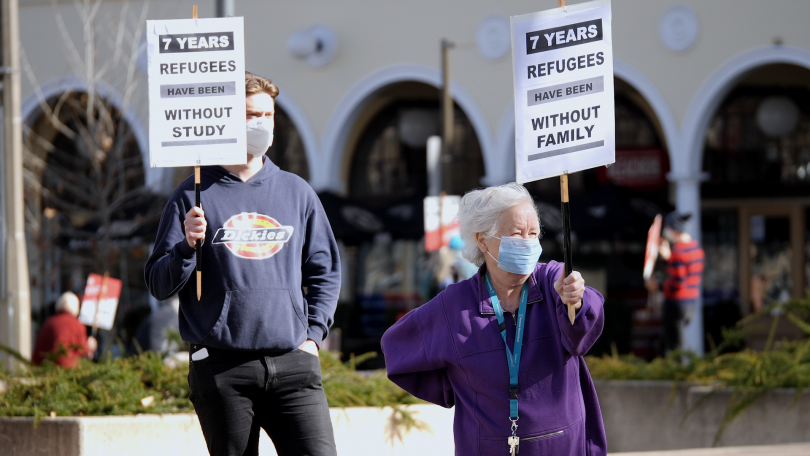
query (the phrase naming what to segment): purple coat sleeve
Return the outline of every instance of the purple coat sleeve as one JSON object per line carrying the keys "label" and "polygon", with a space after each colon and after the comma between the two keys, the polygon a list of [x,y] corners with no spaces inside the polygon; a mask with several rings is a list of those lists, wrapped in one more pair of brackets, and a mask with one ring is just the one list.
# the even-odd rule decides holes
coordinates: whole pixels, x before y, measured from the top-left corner
{"label": "purple coat sleeve", "polygon": [[386,364],[388,378],[403,389],[420,399],[448,408],[454,406],[454,393],[446,371],[448,356],[452,356],[454,352],[449,342],[448,327],[441,294],[423,306],[409,312],[395,324],[385,332],[381,342]]}
{"label": "purple coat sleeve", "polygon": [[547,268],[545,279],[548,285],[548,289],[553,297],[556,304],[557,318],[563,345],[572,356],[584,356],[600,336],[604,326],[604,298],[598,291],[590,287],[586,287],[581,308],[577,312],[573,326],[568,317],[568,308],[562,302],[554,287],[554,283],[564,268],[563,263],[549,262]]}

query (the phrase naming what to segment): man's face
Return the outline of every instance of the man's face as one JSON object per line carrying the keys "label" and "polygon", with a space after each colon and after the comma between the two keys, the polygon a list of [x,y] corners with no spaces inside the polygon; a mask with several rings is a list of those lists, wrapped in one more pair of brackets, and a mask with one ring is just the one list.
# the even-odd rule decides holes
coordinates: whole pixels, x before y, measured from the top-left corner
{"label": "man's face", "polygon": [[246,122],[259,117],[265,117],[270,121],[272,126],[274,126],[275,104],[273,99],[268,93],[258,93],[254,94],[251,94],[246,97]]}

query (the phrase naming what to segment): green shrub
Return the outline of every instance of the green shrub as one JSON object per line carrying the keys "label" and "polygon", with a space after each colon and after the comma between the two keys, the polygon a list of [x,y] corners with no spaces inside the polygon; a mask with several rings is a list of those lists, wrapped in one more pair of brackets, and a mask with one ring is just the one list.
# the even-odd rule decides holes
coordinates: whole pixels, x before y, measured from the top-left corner
{"label": "green shrub", "polygon": [[[174,413],[192,410],[188,397],[187,368],[170,369],[165,366],[160,356],[151,352],[147,352],[138,356],[129,358],[109,359],[97,364],[83,359],[74,369],[65,369],[48,362],[42,367],[33,367],[21,377],[2,374],[10,389],[0,396],[0,416],[33,416],[38,418],[54,412],[60,416],[121,415],[143,413]],[[141,400],[149,396],[154,396],[154,402],[148,406],[141,405]]]}
{"label": "green shrub", "polygon": [[[810,324],[805,322],[806,315],[810,315],[810,300],[800,300],[781,304],[775,304],[741,321],[738,328],[723,329],[724,340],[703,356],[688,352],[674,351],[665,357],[646,362],[631,355],[620,356],[615,353],[598,357],[585,357],[592,376],[599,379],[665,380],[706,384],[743,389],[797,388],[801,390],[810,386]],[[744,339],[746,328],[759,317],[772,312],[777,315],[772,324],[770,336],[763,351],[747,350],[724,353],[726,348],[740,345]],[[781,314],[805,332],[804,340],[775,342],[774,335]]]}
{"label": "green shrub", "polygon": [[321,364],[323,376],[323,385],[330,407],[373,406],[395,406],[403,404],[423,403],[388,380],[384,371],[376,371],[360,374],[355,366],[376,355],[374,352],[357,357],[353,355],[344,364],[334,352],[321,352]]}
{"label": "green shrub", "polygon": [[[99,363],[82,360],[74,369],[65,369],[48,362],[42,367],[31,367],[23,374],[14,376],[0,372],[0,379],[8,383],[8,390],[0,396],[0,416],[33,416],[37,418],[55,413],[62,416],[127,415],[142,413],[177,413],[194,411],[188,398],[187,365],[171,368],[164,365],[161,356],[152,352],[126,358],[106,359]],[[374,354],[367,355],[342,363],[336,353],[321,352],[323,382],[330,407],[362,406],[395,406],[419,401],[389,381],[383,372],[376,372],[370,375],[362,375],[355,370],[356,364]],[[152,395],[154,400],[146,406],[140,401]]]}

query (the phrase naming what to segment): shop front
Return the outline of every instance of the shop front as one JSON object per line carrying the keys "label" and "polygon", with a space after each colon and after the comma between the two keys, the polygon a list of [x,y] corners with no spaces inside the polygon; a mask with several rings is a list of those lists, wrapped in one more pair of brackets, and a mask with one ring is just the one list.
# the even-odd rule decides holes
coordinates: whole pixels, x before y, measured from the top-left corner
{"label": "shop front", "polygon": [[[701,186],[702,236],[706,257],[706,271],[704,279],[704,332],[718,343],[722,327],[732,327],[741,317],[775,304],[806,296],[808,255],[806,247],[810,197],[810,73],[807,69],[787,64],[761,66],[749,72],[730,90],[714,114],[706,131],[702,168],[707,176]],[[757,325],[751,325],[747,341],[752,348],[764,348],[771,322],[780,312],[774,311]],[[777,339],[798,336],[791,331],[790,325],[778,323]]]}

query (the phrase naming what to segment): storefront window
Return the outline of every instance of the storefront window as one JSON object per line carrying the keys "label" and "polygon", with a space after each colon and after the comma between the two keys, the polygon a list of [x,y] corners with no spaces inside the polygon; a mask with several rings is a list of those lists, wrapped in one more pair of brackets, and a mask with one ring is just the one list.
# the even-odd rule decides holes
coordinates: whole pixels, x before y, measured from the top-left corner
{"label": "storefront window", "polygon": [[[353,197],[398,198],[417,195],[426,196],[428,181],[426,159],[426,143],[429,136],[441,134],[439,103],[432,101],[402,101],[392,103],[377,114],[362,134],[352,160],[350,184],[350,193]],[[479,143],[471,124],[463,112],[456,107],[455,114],[455,143],[449,156],[443,159],[442,189],[449,194],[462,195],[467,191],[480,186],[480,180],[484,173],[483,160]]]}
{"label": "storefront window", "polygon": [[89,273],[105,274],[123,281],[115,325],[116,336],[126,343],[133,334],[139,319],[126,318],[128,314],[149,313],[149,296],[143,280],[143,269],[166,200],[144,188],[145,181],[142,155],[130,125],[113,105],[100,98],[77,92],[49,101],[59,123],[48,115],[41,114],[29,120],[24,140],[26,231],[28,241],[33,329],[34,333],[53,311],[54,302],[63,291],[73,291],[81,296]]}
{"label": "storefront window", "polygon": [[[437,89],[423,84],[403,83],[382,90],[358,117],[356,130],[350,136],[347,157],[351,157],[347,182],[348,195],[325,193],[319,194],[341,248],[341,260],[344,277],[335,323],[341,335],[340,350],[345,353],[380,352],[380,339],[385,330],[408,311],[430,300],[438,292],[442,266],[442,256],[456,255],[450,252],[425,252],[424,240],[423,201],[428,189],[427,159],[427,140],[429,136],[442,134]],[[474,129],[462,109],[455,108],[455,145],[442,162],[442,189],[450,195],[461,195],[480,186],[484,171],[483,157]],[[382,368],[384,359],[379,356],[364,363],[360,368]]]}
{"label": "storefront window", "polygon": [[[646,236],[655,215],[669,212],[667,173],[669,169],[669,161],[660,128],[648,103],[633,87],[619,79],[615,79],[616,162],[612,165],[569,175],[574,268],[581,272],[587,283],[598,287],[610,304],[605,308],[606,318],[605,331],[590,352],[594,354],[609,352],[614,348],[621,353],[631,353],[650,359],[659,353],[661,326],[660,313],[650,306],[642,275]],[[540,208],[544,231],[542,261],[559,260],[561,256],[560,189],[559,179],[553,178],[530,183],[525,186],[535,197]]]}
{"label": "storefront window", "polygon": [[[702,198],[727,198],[770,197],[810,195],[810,89],[795,87],[789,88],[742,85],[734,90],[723,103],[707,129],[704,156],[704,169],[709,175],[709,180],[702,185]],[[767,125],[768,117],[791,116],[791,112],[796,115],[793,125],[787,125],[782,136],[773,136],[785,124]],[[769,134],[768,128],[777,128]]]}
{"label": "storefront window", "polygon": [[[765,66],[752,70],[731,90],[715,113],[706,130],[703,155],[703,168],[709,178],[701,184],[702,214],[702,240],[706,255],[703,297],[705,317],[704,329],[715,343],[720,341],[722,327],[733,327],[741,317],[771,305],[804,295],[807,268],[805,238],[806,199],[810,194],[810,89],[808,70],[792,65],[780,64]],[[749,348],[762,348],[769,336],[772,317],[767,316],[748,327],[746,343]],[[779,339],[792,337],[790,330],[780,323],[774,336]]]}
{"label": "storefront window", "polygon": [[738,215],[735,209],[722,209],[720,210],[707,210],[702,212],[702,244],[705,254],[705,263],[703,279],[703,306],[711,306],[730,301],[735,305],[739,295],[738,257]]}

